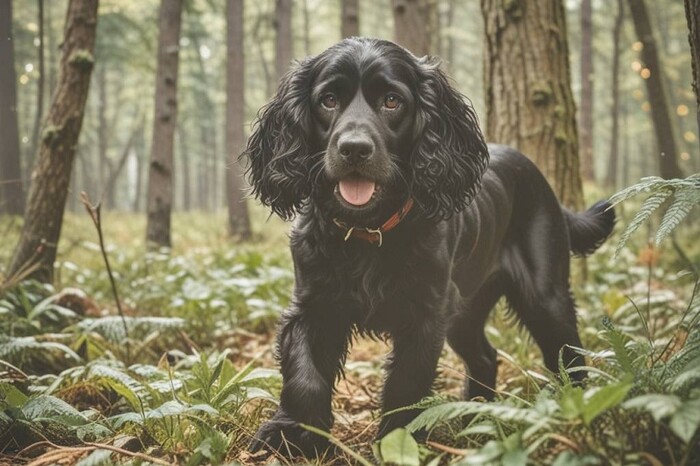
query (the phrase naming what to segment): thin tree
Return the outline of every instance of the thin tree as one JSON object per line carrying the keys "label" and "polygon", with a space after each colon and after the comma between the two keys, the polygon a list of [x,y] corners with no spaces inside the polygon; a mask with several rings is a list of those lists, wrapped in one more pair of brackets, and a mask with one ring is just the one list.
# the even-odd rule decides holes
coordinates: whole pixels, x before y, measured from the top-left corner
{"label": "thin tree", "polygon": [[435,6],[431,0],[392,0],[392,6],[394,21],[394,40],[417,56],[422,56],[431,52],[431,36],[434,28],[435,12]]}
{"label": "thin tree", "polygon": [[592,0],[582,0],[581,7],[581,46],[580,71],[581,87],[579,121],[581,170],[583,178],[590,181],[594,180],[595,174],[593,155],[593,119],[594,97],[594,66],[592,44],[593,35],[592,12]]}
{"label": "thin tree", "polygon": [[41,136],[36,165],[29,194],[23,229],[8,271],[8,277],[33,278],[45,282],[52,281],[53,269],[77,145],[81,129],[92,69],[94,65],[94,49],[97,18],[98,0],[70,0],[66,17],[59,76]]}
{"label": "thin tree", "polygon": [[0,84],[0,138],[0,210],[12,214],[21,215],[24,211],[25,204],[21,172],[19,138],[17,114],[17,96],[12,25],[12,1],[7,0],[0,2]]}
{"label": "thin tree", "polygon": [[293,45],[292,30],[291,26],[292,22],[292,0],[276,0],[274,27],[276,31],[276,72],[278,80],[286,73],[290,65],[293,55]]}
{"label": "thin tree", "polygon": [[147,241],[153,245],[171,247],[171,215],[173,200],[173,157],[177,112],[177,86],[182,8],[182,0],[162,0],[159,15],[159,33],[153,131],[149,169],[147,211]]}
{"label": "thin tree", "polygon": [[227,62],[226,66],[227,76],[226,135],[226,189],[228,209],[228,224],[229,234],[244,239],[250,238],[251,232],[249,214],[245,197],[243,179],[238,158],[245,145],[244,122],[245,104],[244,85],[245,67],[244,44],[244,4],[243,0],[227,0]]}
{"label": "thin tree", "polygon": [[484,56],[484,86],[487,111],[486,128],[487,139],[515,147],[532,159],[549,180],[560,201],[568,207],[581,208],[583,204],[579,160],[575,105],[571,85],[567,32],[563,0],[544,0],[537,2],[503,2],[499,0],[481,0],[481,8],[485,26],[486,46]]}
{"label": "thin tree", "polygon": [[700,131],[700,94],[699,90],[700,80],[700,0],[685,0],[685,6],[686,18],[689,30],[689,35],[688,37],[691,49],[692,68],[693,72],[692,81],[693,89],[695,93],[697,106],[696,113],[698,128]]}
{"label": "thin tree", "polygon": [[341,0],[341,34],[342,38],[346,38],[355,36],[359,36],[359,0]]}
{"label": "thin tree", "polygon": [[612,99],[611,112],[612,124],[610,146],[610,151],[606,176],[606,185],[611,188],[617,187],[619,160],[620,116],[620,61],[621,49],[620,44],[624,22],[625,10],[624,0],[617,0],[617,13],[615,19],[612,37],[613,41],[611,80],[611,91]]}
{"label": "thin tree", "polygon": [[641,58],[643,62],[642,76],[645,80],[650,106],[650,112],[656,137],[657,151],[659,155],[658,162],[661,176],[665,178],[678,178],[683,176],[677,161],[678,152],[675,137],[675,132],[669,105],[669,100],[664,84],[663,71],[648,11],[644,0],[627,0],[630,10],[638,40],[642,43]]}
{"label": "thin tree", "polygon": [[[36,152],[40,130],[44,104],[45,70],[45,58],[44,47],[45,35],[44,31],[45,27],[44,14],[44,0],[38,0],[38,12],[37,16],[38,26],[38,40],[37,54],[39,69],[39,77],[37,81],[37,95],[35,117],[32,135],[32,145],[29,153],[33,156]],[[33,165],[31,160],[29,166]]]}

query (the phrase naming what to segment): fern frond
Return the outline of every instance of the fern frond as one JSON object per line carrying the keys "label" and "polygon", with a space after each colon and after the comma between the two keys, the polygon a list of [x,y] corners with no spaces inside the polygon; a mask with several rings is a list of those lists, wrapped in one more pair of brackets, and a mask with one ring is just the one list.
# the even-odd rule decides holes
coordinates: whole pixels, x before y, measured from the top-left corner
{"label": "fern frond", "polygon": [[665,189],[651,195],[643,204],[621,236],[615,251],[614,256],[617,257],[619,253],[634,232],[644,223],[648,220],[651,216],[663,203],[667,199],[673,194],[673,190],[669,189]]}
{"label": "fern frond", "polygon": [[660,244],[662,240],[668,236],[674,228],[676,228],[695,206],[700,205],[700,186],[693,186],[689,187],[685,186],[676,190],[673,203],[668,208],[661,222],[655,238],[656,245]]}

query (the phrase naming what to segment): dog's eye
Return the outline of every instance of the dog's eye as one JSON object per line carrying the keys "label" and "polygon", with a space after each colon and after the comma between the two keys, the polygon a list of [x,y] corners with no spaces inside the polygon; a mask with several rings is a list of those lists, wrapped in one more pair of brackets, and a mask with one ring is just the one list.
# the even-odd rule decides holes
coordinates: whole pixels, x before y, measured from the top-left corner
{"label": "dog's eye", "polygon": [[335,108],[337,104],[337,99],[335,95],[331,93],[327,93],[329,94],[324,95],[322,99],[322,103],[325,108],[331,109]]}
{"label": "dog's eye", "polygon": [[399,106],[400,102],[400,98],[395,94],[391,93],[385,96],[384,103],[385,108],[390,109],[395,109]]}

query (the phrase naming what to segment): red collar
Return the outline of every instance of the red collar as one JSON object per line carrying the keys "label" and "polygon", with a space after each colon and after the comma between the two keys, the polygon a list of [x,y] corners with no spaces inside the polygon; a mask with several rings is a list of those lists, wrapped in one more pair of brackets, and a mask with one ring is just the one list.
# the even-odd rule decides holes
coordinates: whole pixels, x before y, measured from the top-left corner
{"label": "red collar", "polygon": [[345,241],[352,237],[358,238],[366,241],[372,244],[378,243],[378,247],[381,247],[383,243],[383,234],[389,231],[397,226],[409,212],[413,206],[414,202],[412,198],[409,198],[404,205],[387,220],[383,225],[376,229],[364,227],[349,227],[344,223],[335,218],[333,221],[340,229],[346,230]]}

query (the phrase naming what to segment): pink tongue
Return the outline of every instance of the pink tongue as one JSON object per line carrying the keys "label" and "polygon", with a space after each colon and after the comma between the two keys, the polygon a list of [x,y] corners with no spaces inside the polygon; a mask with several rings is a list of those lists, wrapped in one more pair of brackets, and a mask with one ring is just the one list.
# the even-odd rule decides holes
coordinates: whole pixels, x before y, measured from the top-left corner
{"label": "pink tongue", "polygon": [[360,206],[369,202],[375,190],[375,185],[374,181],[361,178],[347,178],[339,181],[339,191],[344,200],[353,205]]}

